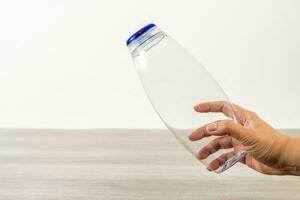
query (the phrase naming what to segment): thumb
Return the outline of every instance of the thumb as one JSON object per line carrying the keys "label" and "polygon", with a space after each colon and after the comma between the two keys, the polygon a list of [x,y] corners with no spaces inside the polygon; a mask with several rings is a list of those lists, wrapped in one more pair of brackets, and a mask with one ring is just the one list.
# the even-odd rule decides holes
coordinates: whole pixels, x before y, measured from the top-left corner
{"label": "thumb", "polygon": [[235,123],[234,121],[228,120],[225,120],[221,121],[217,121],[207,125],[206,130],[209,135],[213,135],[217,136],[228,135],[238,140],[242,140],[240,139],[243,138],[248,135],[249,137],[249,133],[248,129],[239,124]]}

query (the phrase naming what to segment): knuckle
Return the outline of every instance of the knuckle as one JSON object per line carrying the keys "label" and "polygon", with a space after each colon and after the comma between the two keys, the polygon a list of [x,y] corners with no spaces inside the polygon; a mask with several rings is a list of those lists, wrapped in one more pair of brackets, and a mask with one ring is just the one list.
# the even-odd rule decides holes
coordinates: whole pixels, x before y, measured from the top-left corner
{"label": "knuckle", "polygon": [[231,121],[225,121],[223,122],[224,128],[226,128],[227,129],[231,127],[233,122]]}
{"label": "knuckle", "polygon": [[228,133],[229,133],[231,128],[231,123],[233,122],[227,121],[226,121],[222,123],[222,126],[225,132]]}

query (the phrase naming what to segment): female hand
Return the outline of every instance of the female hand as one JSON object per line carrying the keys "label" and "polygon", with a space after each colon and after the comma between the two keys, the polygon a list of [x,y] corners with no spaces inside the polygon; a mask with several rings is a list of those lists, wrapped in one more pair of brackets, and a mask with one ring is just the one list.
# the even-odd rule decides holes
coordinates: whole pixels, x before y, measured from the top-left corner
{"label": "female hand", "polygon": [[[189,139],[193,141],[200,140],[205,137],[213,136],[219,136],[204,147],[199,151],[198,156],[199,159],[205,159],[210,155],[221,149],[233,148],[236,152],[242,149],[247,153],[245,157],[241,162],[253,169],[264,174],[274,175],[299,174],[299,156],[291,157],[289,150],[294,152],[297,148],[298,153],[294,155],[300,154],[300,149],[296,146],[300,146],[300,142],[299,138],[295,138],[291,143],[291,137],[279,133],[254,113],[236,105],[232,105],[226,102],[207,102],[194,106],[195,111],[203,113],[210,112],[221,112],[230,117],[232,117],[230,113],[232,107],[238,122],[238,124],[231,120],[218,121],[211,123],[199,128],[189,135]],[[208,170],[212,171],[217,169],[224,164],[225,160],[232,156],[232,153],[224,154],[217,159],[211,162],[208,166]]]}

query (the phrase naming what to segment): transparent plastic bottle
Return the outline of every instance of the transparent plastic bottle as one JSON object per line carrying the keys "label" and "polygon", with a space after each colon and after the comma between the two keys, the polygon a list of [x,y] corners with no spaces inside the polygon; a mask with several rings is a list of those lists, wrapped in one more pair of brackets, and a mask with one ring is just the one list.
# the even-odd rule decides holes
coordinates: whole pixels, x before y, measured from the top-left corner
{"label": "transparent plastic bottle", "polygon": [[[133,59],[143,86],[148,97],[156,112],[167,127],[180,142],[188,150],[197,157],[199,150],[217,137],[215,136],[206,137],[197,141],[190,141],[188,138],[189,133],[198,128],[214,121],[227,119],[229,118],[219,113],[196,113],[193,108],[196,104],[213,101],[224,101],[229,102],[227,97],[219,85],[202,65],[184,48],[158,28],[155,24],[148,24],[130,37],[127,41],[127,46]],[[233,152],[233,156],[227,159],[215,172],[218,173],[225,171],[246,155],[244,151],[237,152],[232,149],[222,149],[212,154],[207,158],[201,161],[206,167],[214,160],[219,158],[223,154],[229,152]],[[231,120],[235,120],[234,113],[232,109],[230,111],[232,117]]]}

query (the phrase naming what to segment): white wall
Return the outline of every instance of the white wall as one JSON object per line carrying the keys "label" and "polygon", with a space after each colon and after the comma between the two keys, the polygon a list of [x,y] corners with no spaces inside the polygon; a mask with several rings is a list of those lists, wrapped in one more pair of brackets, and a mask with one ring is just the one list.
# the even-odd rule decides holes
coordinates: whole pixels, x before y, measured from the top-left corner
{"label": "white wall", "polygon": [[195,54],[220,83],[233,101],[255,111],[277,128],[300,128],[300,83],[299,79],[300,55],[300,1],[251,0],[247,1],[214,1],[187,0],[183,1],[165,0],[89,1],[85,0],[79,1],[18,1],[0,1],[0,127],[35,128],[160,128],[164,127],[153,111],[145,96],[136,74],[130,57],[124,42],[130,34],[145,24],[151,22],[155,23]]}

